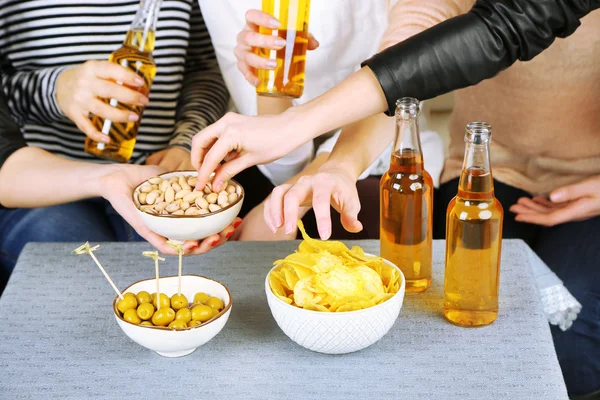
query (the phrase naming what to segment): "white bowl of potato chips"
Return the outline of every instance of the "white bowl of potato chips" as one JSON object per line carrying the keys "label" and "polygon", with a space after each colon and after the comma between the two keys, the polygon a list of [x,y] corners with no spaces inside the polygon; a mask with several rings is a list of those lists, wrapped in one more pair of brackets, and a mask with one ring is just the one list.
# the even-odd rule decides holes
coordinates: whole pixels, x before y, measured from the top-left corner
{"label": "white bowl of potato chips", "polygon": [[402,307],[405,290],[404,276],[398,267],[385,259],[364,253],[360,246],[349,249],[341,242],[316,240],[307,237],[299,223],[305,239],[300,245],[297,252],[277,261],[265,280],[265,287],[268,303],[274,318],[285,334],[296,343],[312,351],[330,354],[344,354],[364,349],[381,339],[393,325]]}

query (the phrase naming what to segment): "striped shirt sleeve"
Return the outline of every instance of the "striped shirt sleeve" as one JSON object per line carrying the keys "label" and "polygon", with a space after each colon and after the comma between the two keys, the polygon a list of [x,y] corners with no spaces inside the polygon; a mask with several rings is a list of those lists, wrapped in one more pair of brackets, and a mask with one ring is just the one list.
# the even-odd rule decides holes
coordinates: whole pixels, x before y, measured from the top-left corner
{"label": "striped shirt sleeve", "polygon": [[176,146],[191,150],[191,142],[194,135],[223,116],[227,110],[229,99],[229,93],[224,82],[211,41],[211,39],[201,14],[198,2],[194,1],[191,19],[190,37],[187,51],[183,85],[177,106],[175,134],[169,143],[171,147]]}
{"label": "striped shirt sleeve", "polygon": [[2,75],[2,86],[10,112],[13,118],[21,125],[28,123],[49,123],[61,120],[65,117],[58,105],[56,98],[56,80],[65,67],[50,67],[31,71],[26,71],[12,72],[4,70]]}

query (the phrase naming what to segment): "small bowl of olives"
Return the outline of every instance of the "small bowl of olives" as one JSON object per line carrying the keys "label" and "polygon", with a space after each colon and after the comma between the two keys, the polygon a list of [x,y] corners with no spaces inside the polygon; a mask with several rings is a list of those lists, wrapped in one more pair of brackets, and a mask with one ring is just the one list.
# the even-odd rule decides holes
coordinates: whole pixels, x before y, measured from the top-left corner
{"label": "small bowl of olives", "polygon": [[244,191],[241,185],[233,180],[226,182],[218,193],[213,190],[210,182],[202,189],[196,191],[197,171],[178,171],[160,175],[149,179],[143,182],[134,189],[132,199],[144,224],[152,231],[171,240],[183,241],[192,240],[200,240],[222,231],[234,221],[241,209],[244,198]]}
{"label": "small bowl of olives", "polygon": [[230,292],[223,284],[211,279],[195,275],[181,275],[181,294],[178,293],[178,276],[160,277],[159,282],[160,297],[158,302],[156,297],[156,279],[148,279],[134,283],[123,291],[123,300],[117,296],[113,302],[113,311],[118,324],[126,335],[135,342],[165,357],[181,357],[189,354],[215,337],[225,325],[231,312],[232,300]]}

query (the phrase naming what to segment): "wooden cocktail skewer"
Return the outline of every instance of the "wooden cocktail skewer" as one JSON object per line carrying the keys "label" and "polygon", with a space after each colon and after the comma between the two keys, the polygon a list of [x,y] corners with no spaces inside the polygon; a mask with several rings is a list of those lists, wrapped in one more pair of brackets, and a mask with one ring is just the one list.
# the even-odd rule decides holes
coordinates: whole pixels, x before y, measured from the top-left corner
{"label": "wooden cocktail skewer", "polygon": [[161,261],[165,261],[165,258],[160,257],[158,252],[157,251],[151,252],[153,251],[146,251],[142,253],[143,255],[144,256],[152,258],[155,262],[156,285],[156,309],[157,311],[160,307],[161,302],[160,301],[159,278],[159,260]]}
{"label": "wooden cocktail skewer", "polygon": [[122,294],[119,290],[114,283],[93,253],[93,251],[97,250],[100,246],[98,245],[91,247],[88,241],[86,243],[71,252],[79,255],[84,254],[88,254],[90,255],[113,288],[118,295],[121,300],[125,299]]}
{"label": "wooden cocktail skewer", "polygon": [[183,247],[181,243],[179,243],[172,241],[167,241],[167,244],[174,250],[179,254],[179,260],[178,281],[178,294],[181,295],[181,289],[182,269],[182,265]]}

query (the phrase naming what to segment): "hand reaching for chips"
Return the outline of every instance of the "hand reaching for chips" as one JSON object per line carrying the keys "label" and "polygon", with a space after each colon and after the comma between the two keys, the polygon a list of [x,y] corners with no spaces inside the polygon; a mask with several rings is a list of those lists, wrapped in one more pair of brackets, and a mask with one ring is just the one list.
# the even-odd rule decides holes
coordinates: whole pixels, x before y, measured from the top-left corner
{"label": "hand reaching for chips", "polygon": [[306,233],[300,220],[298,226],[304,239],[297,252],[273,263],[279,267],[271,271],[268,278],[271,289],[278,298],[291,305],[313,311],[334,312],[354,311],[367,308],[383,302],[394,296],[400,288],[400,274],[398,270],[386,264],[381,257],[369,256],[358,246],[349,249],[340,241],[322,241],[310,238]]}

